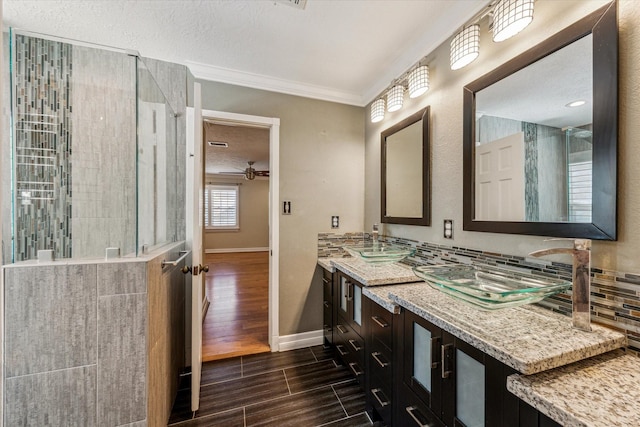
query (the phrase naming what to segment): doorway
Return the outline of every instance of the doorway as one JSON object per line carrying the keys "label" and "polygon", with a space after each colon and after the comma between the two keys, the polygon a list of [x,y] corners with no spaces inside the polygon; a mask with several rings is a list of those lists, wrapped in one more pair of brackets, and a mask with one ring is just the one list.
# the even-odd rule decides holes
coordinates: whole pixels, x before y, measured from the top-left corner
{"label": "doorway", "polygon": [[[268,164],[269,177],[268,182],[268,247],[252,248],[260,251],[253,251],[255,256],[253,261],[244,260],[245,263],[262,263],[263,267],[254,268],[264,274],[264,268],[267,268],[268,283],[266,287],[268,292],[267,302],[268,310],[267,325],[268,347],[263,347],[264,351],[279,351],[278,320],[278,284],[279,270],[278,266],[279,240],[279,119],[207,110],[202,110],[202,127],[207,123],[235,127],[258,128],[268,130],[269,159]],[[210,278],[215,279],[217,273],[219,278],[224,279],[225,274],[230,273],[231,267],[243,272],[244,267],[237,267],[239,261],[242,266],[242,257],[250,258],[248,251],[245,255],[241,252],[236,254],[224,254],[220,253],[206,254],[205,258],[210,267],[210,271],[207,275],[205,282],[210,284]],[[202,336],[205,340],[203,348],[203,360],[211,359],[204,353],[206,345],[206,337]],[[216,308],[212,304],[209,309],[208,317]],[[224,259],[225,258],[237,258],[236,260]],[[220,271],[215,271],[216,267],[220,267]],[[219,354],[212,358],[221,358]],[[233,352],[228,352],[231,358]],[[207,321],[204,316],[203,323]],[[241,311],[243,306],[238,306]]]}

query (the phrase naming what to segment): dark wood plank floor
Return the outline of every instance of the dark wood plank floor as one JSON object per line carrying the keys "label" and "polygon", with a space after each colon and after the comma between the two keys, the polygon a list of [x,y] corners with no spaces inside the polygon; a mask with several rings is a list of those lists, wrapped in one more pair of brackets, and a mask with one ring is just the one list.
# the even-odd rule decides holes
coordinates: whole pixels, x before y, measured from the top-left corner
{"label": "dark wood plank floor", "polygon": [[310,427],[318,426],[335,427],[356,427],[372,425],[365,411],[365,396],[346,367],[340,365],[335,361],[333,353],[320,346],[278,353],[265,353],[203,363],[199,412],[190,412],[190,391],[187,387],[179,391],[169,423],[171,425],[190,427],[218,427],[283,426]]}

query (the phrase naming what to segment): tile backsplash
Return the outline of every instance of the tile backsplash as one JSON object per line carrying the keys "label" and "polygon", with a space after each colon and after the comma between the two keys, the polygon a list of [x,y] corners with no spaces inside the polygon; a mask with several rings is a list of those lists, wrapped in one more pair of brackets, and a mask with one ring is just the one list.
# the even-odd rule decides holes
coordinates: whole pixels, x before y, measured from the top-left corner
{"label": "tile backsplash", "polygon": [[[592,321],[618,330],[627,335],[628,341],[628,349],[637,355],[640,355],[640,274],[611,271],[591,268],[591,305]],[[520,256],[511,255],[453,246],[441,245],[395,237],[381,236],[381,240],[398,245],[416,247],[415,255],[404,260],[403,263],[413,266],[430,264],[431,265],[449,262],[469,264],[477,263],[524,270],[530,274],[553,278],[555,277],[571,281],[572,265],[558,262],[527,258]],[[355,239],[362,240],[370,237],[363,233],[348,233],[341,235],[329,233],[320,233],[318,237],[318,257],[344,257],[349,256],[342,250],[341,245],[353,243]],[[570,316],[572,311],[570,290],[545,299],[539,304],[554,311]]]}

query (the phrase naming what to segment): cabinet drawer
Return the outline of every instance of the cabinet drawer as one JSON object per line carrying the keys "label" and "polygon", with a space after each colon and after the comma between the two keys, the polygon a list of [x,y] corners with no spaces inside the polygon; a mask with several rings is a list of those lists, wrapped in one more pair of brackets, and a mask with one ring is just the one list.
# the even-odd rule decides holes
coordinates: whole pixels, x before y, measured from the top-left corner
{"label": "cabinet drawer", "polygon": [[392,425],[392,404],[393,390],[391,386],[379,378],[375,375],[371,375],[369,382],[369,388],[368,392],[370,401],[376,412],[382,419],[385,424],[389,426]]}
{"label": "cabinet drawer", "polygon": [[370,373],[377,376],[382,380],[390,387],[394,383],[392,382],[393,376],[393,359],[389,350],[383,345],[377,342],[373,342],[370,349],[368,351]]}
{"label": "cabinet drawer", "polygon": [[340,321],[336,325],[334,331],[334,338],[337,350],[341,358],[344,363],[359,381],[362,385],[364,380],[365,358],[364,340],[352,329]]}
{"label": "cabinet drawer", "polygon": [[323,283],[323,299],[326,301],[333,302],[333,274],[323,268],[323,275],[322,279]]}
{"label": "cabinet drawer", "polygon": [[402,383],[400,397],[398,400],[399,407],[397,411],[398,419],[398,425],[405,427],[445,427],[445,425],[405,384]]}
{"label": "cabinet drawer", "polygon": [[376,303],[372,302],[371,305],[370,318],[368,319],[369,328],[371,336],[374,340],[377,339],[390,349],[393,347],[393,314]]}

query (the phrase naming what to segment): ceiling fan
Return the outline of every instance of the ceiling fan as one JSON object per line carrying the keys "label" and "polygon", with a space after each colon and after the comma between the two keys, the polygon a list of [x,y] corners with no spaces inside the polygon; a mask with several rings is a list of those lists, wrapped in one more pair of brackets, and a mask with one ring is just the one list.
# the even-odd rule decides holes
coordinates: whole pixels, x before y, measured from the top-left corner
{"label": "ceiling fan", "polygon": [[248,161],[248,167],[242,172],[229,172],[223,174],[234,175],[244,175],[245,179],[250,180],[254,180],[256,176],[261,177],[269,177],[269,170],[263,171],[259,171],[253,168],[254,161]]}

